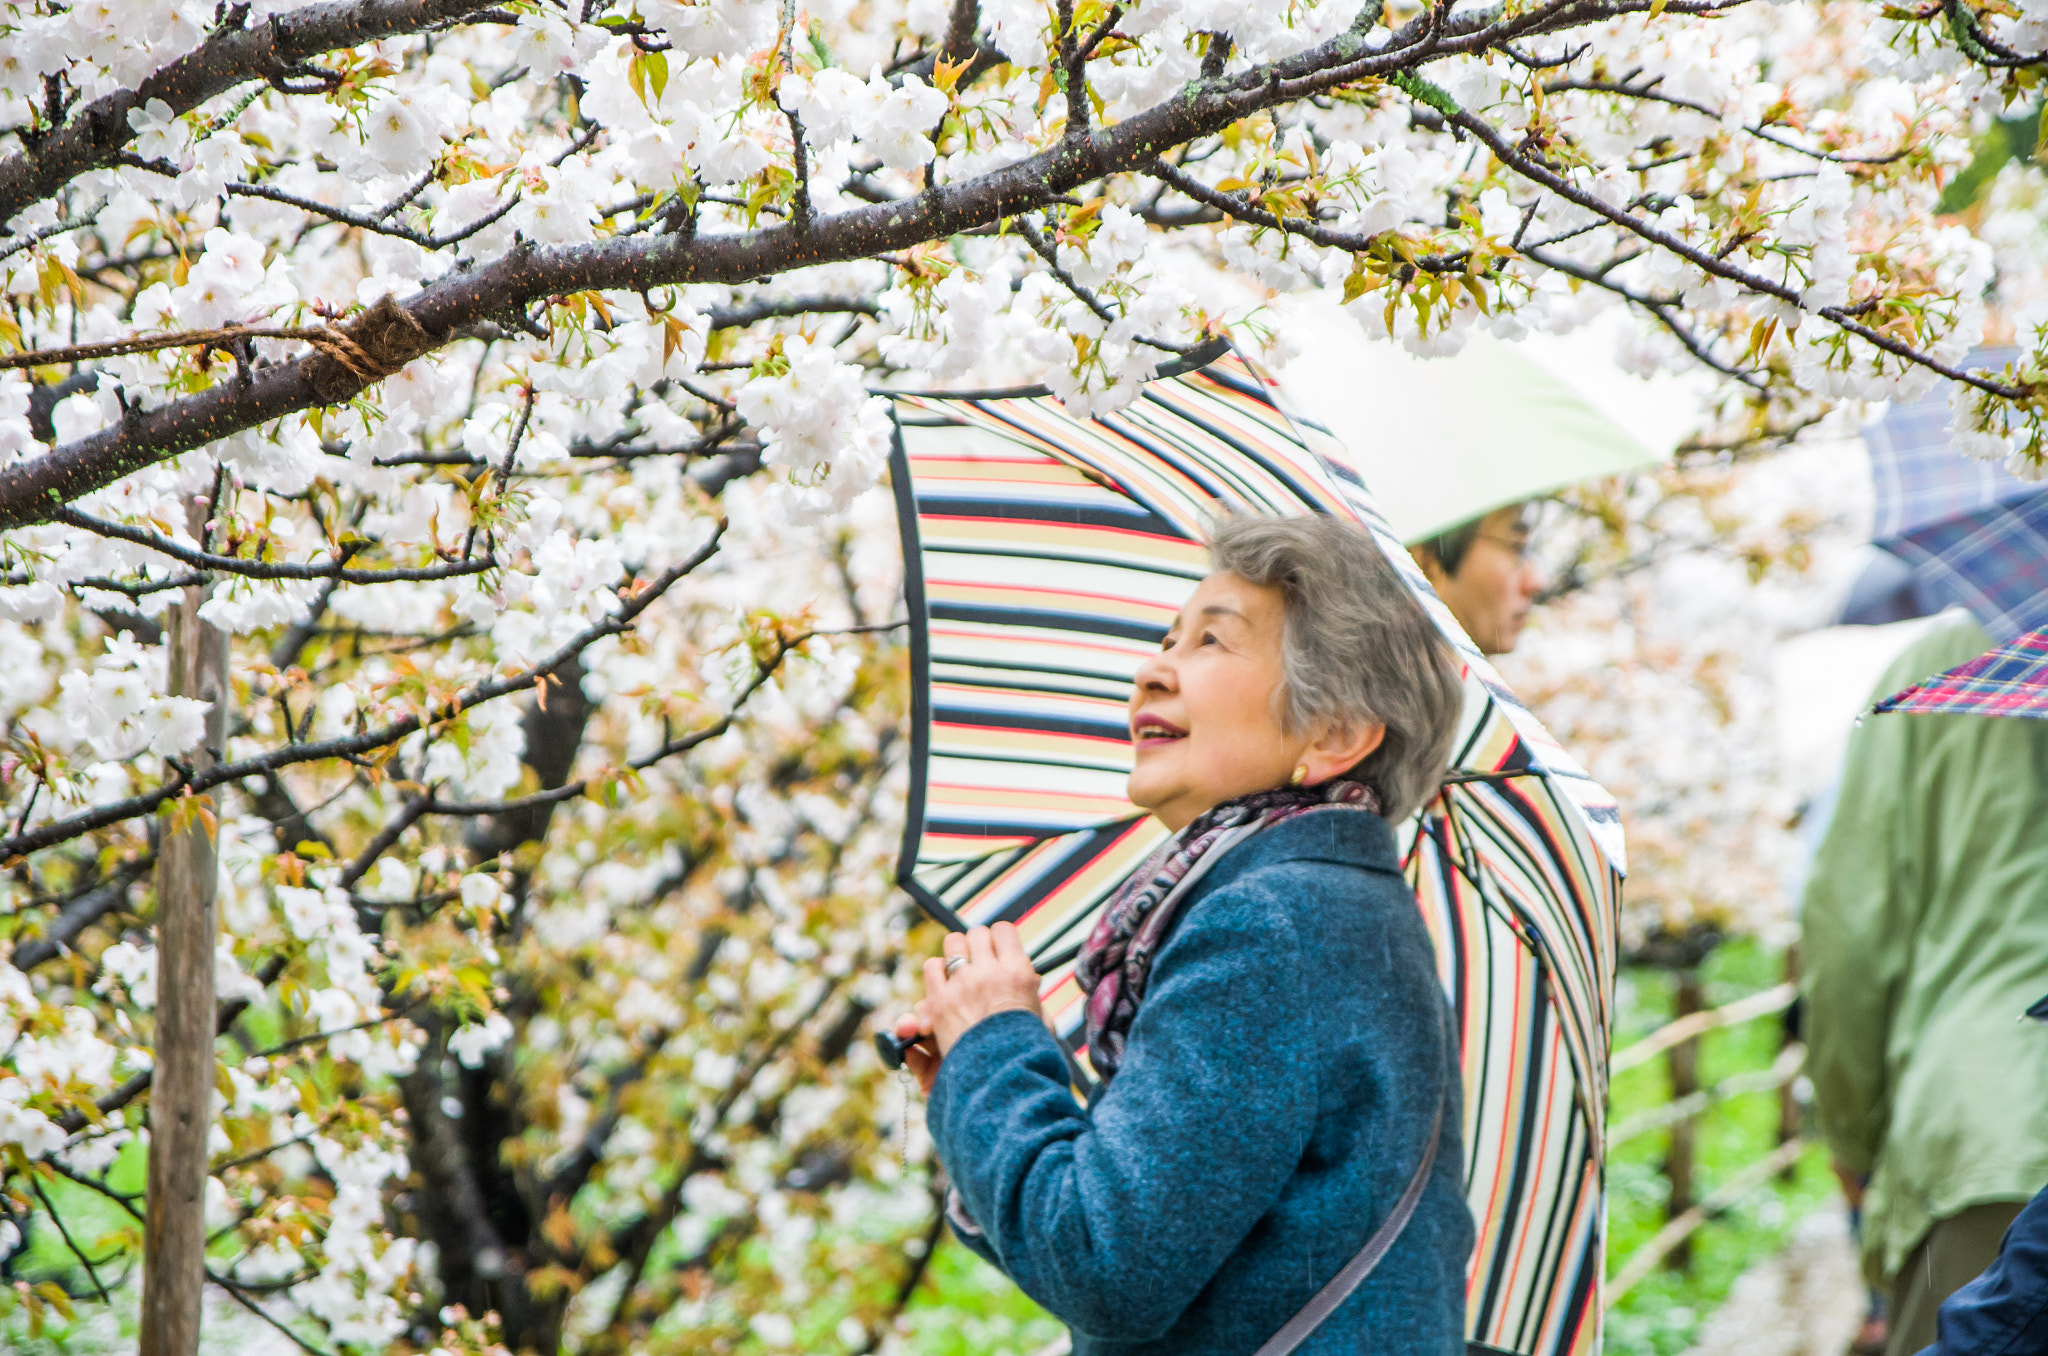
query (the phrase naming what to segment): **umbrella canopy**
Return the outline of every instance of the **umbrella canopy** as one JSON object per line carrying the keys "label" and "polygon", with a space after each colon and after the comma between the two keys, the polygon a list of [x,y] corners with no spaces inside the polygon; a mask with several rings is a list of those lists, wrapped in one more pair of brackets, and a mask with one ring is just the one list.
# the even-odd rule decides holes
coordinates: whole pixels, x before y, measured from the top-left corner
{"label": "umbrella canopy", "polygon": [[1310,305],[1288,323],[1303,345],[1284,371],[1286,386],[1305,414],[1338,437],[1398,538],[1413,543],[1482,514],[1575,483],[1641,470],[1664,462],[1669,449],[1655,452],[1582,394],[1507,343],[1479,333],[1454,357],[1413,358],[1396,342],[1368,338],[1353,318],[1331,305]]}
{"label": "umbrella canopy", "polygon": [[2048,718],[2048,628],[2024,634],[1964,664],[1887,697],[1875,705],[1874,712],[1894,711],[1929,714],[1968,714]]}
{"label": "umbrella canopy", "polygon": [[[1961,455],[1951,444],[1951,419],[1945,390],[1892,408],[1864,434],[1871,459],[1875,501],[1873,541],[1910,566],[1914,574],[1913,605],[1923,615],[1953,604],[1964,606],[2001,642],[2048,624],[2048,488],[2016,478],[1994,464]],[[2012,356],[2012,350],[1976,350],[1964,362],[1967,367],[1999,366]]]}
{"label": "umbrella canopy", "polygon": [[1201,525],[1220,508],[1341,515],[1364,523],[1463,659],[1467,698],[1449,785],[1403,833],[1404,855],[1462,1032],[1467,1190],[1480,1228],[1467,1305],[1472,1337],[1520,1353],[1585,1353],[1597,1349],[1603,1252],[1602,1143],[1622,849],[1616,808],[1503,687],[1433,594],[1332,442],[1282,412],[1269,378],[1218,345],[1205,365],[1153,380],[1130,407],[1092,421],[1077,420],[1042,389],[898,398],[894,468],[912,624],[913,755],[900,883],[947,926],[1014,921],[1044,976],[1041,995],[1082,1084],[1090,1078],[1073,959],[1106,898],[1166,835],[1124,797],[1131,758],[1124,708],[1140,661],[1156,650],[1179,606],[1208,569]]}

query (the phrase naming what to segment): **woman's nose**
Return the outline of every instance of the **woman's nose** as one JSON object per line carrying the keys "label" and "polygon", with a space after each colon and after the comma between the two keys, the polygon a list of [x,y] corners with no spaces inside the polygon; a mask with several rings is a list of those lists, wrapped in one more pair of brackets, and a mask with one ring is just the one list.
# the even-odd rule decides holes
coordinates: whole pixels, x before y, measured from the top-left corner
{"label": "woman's nose", "polygon": [[1175,676],[1167,652],[1161,650],[1149,656],[1140,663],[1135,675],[1136,688],[1140,691],[1169,691],[1173,689]]}
{"label": "woman's nose", "polygon": [[1523,596],[1532,600],[1543,591],[1548,581],[1546,573],[1540,565],[1533,560],[1525,560],[1522,567],[1519,583]]}

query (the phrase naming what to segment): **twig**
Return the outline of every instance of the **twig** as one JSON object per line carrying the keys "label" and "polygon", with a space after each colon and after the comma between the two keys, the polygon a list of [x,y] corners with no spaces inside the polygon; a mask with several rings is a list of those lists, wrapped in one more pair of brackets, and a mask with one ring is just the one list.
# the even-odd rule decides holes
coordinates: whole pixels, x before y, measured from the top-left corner
{"label": "twig", "polygon": [[[652,752],[626,762],[627,770],[640,771],[722,735],[732,726],[749,698],[772,678],[786,658],[810,640],[823,637],[884,632],[909,626],[907,619],[829,630],[808,630],[778,641],[775,652],[759,664],[754,678],[736,695],[729,707],[716,721],[658,745]],[[422,813],[458,817],[499,816],[555,804],[584,795],[591,779],[583,779],[511,800],[487,802],[444,802],[434,799],[427,800]]]}
{"label": "twig", "polygon": [[172,776],[157,788],[25,830],[0,841],[0,863],[86,833],[149,812],[188,789],[197,794],[217,786],[303,762],[356,757],[389,746],[430,725],[452,719],[481,704],[530,687],[536,678],[557,670],[598,640],[629,631],[639,616],[678,581],[714,555],[726,525],[721,519],[709,542],[692,557],[649,581],[608,617],[592,624],[535,664],[505,677],[480,684],[425,710],[398,719],[381,728],[320,742],[289,745],[231,763],[217,763],[198,773],[172,762]]}
{"label": "twig", "polygon": [[205,1270],[207,1278],[227,1292],[231,1298],[282,1334],[310,1356],[331,1356],[331,1354],[311,1344],[294,1332],[286,1325],[265,1311],[236,1284],[209,1267]]}
{"label": "twig", "polygon": [[58,1232],[65,1245],[83,1266],[102,1303],[110,1302],[108,1291],[100,1279],[93,1261],[73,1239],[59,1212],[44,1191],[40,1181],[30,1172],[29,1179],[31,1188]]}
{"label": "twig", "polygon": [[207,347],[224,345],[247,339],[264,338],[330,344],[338,332],[328,325],[317,328],[238,325],[205,330],[183,331],[0,355],[0,370],[64,364],[185,347]]}
{"label": "twig", "polygon": [[1464,129],[1487,146],[1505,167],[1691,263],[1706,273],[1732,281],[1759,295],[1773,298],[1807,310],[1877,348],[1943,376],[2009,400],[2020,400],[2032,395],[2031,388],[2009,386],[1948,364],[1854,318],[1845,306],[1808,307],[1800,290],[1731,264],[1688,243],[1651,222],[1643,220],[1574,185],[1559,172],[1515,149],[1490,125],[1461,108],[1445,120]]}
{"label": "twig", "polygon": [[[1059,263],[1055,248],[1029,220],[1019,217],[1014,224],[1031,249],[1041,257],[1054,277],[1106,325],[1113,325],[1121,318],[1089,290],[1081,284]],[[1182,346],[1145,336],[1134,336],[1140,343],[1183,357],[1193,353],[1200,345]]]}

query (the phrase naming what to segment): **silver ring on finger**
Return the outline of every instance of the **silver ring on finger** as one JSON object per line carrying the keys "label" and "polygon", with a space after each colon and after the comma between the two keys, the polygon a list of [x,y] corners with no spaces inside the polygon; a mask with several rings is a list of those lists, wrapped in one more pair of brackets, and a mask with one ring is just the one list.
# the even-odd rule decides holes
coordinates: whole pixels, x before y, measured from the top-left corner
{"label": "silver ring on finger", "polygon": [[967,965],[969,961],[964,957],[952,957],[945,963],[944,973],[947,978],[951,977],[957,968]]}

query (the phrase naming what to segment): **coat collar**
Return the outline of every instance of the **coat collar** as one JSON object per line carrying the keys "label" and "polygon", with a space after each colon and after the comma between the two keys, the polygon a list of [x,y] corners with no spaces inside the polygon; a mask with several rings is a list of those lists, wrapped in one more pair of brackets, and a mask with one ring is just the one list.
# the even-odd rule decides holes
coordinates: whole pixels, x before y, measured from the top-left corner
{"label": "coat collar", "polygon": [[1393,829],[1383,817],[1360,809],[1333,806],[1309,811],[1257,833],[1228,851],[1210,872],[1200,891],[1204,894],[1254,870],[1284,862],[1319,861],[1376,871],[1396,876],[1401,874]]}

